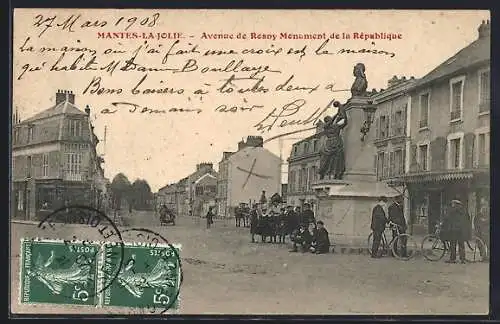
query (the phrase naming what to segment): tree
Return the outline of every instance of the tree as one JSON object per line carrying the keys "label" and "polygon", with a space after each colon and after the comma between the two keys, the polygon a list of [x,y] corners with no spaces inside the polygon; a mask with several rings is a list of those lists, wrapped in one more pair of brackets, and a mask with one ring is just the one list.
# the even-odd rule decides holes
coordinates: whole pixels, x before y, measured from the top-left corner
{"label": "tree", "polygon": [[131,184],[127,177],[122,173],[118,173],[113,179],[110,188],[113,198],[112,198],[114,209],[121,209],[121,204],[123,199],[126,199],[130,203],[129,199],[130,199]]}
{"label": "tree", "polygon": [[151,204],[153,198],[153,194],[149,185],[147,181],[143,179],[136,179],[132,185],[131,196],[130,195],[131,201],[135,209],[142,210],[148,210],[152,207]]}

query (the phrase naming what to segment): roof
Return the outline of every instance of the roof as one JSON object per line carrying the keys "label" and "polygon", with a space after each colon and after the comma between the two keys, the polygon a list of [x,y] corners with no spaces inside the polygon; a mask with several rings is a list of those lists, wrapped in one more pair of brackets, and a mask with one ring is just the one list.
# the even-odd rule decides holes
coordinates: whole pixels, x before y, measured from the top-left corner
{"label": "roof", "polygon": [[276,159],[278,161],[280,161],[280,157],[265,148],[261,147],[254,147],[250,146],[244,148],[237,152],[231,155],[228,159],[232,162],[237,161],[237,160],[245,155],[248,156],[256,151],[264,152]]}
{"label": "roof", "polygon": [[217,177],[209,173],[207,173],[203,175],[195,181],[195,183],[199,183],[202,180],[207,177],[210,177],[214,179],[217,179]]}
{"label": "roof", "polygon": [[419,87],[431,82],[453,74],[463,69],[480,63],[490,61],[490,54],[491,42],[490,37],[483,37],[478,39],[462,49],[423,77],[416,83],[415,87]]}
{"label": "roof", "polygon": [[79,109],[73,104],[68,101],[64,101],[33,116],[23,121],[21,123],[34,121],[39,119],[46,118],[62,114],[81,115],[86,116],[87,114]]}

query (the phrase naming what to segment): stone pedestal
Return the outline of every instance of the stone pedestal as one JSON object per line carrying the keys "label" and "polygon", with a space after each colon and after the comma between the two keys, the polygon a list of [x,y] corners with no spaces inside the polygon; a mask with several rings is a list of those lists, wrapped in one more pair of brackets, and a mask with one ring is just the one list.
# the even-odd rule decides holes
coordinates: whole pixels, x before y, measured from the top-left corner
{"label": "stone pedestal", "polygon": [[373,125],[362,141],[360,130],[366,117],[365,109],[371,104],[367,97],[353,97],[344,105],[348,118],[348,124],[342,132],[345,150],[346,171],[342,180],[325,179],[315,182],[312,186],[318,199],[318,205],[316,219],[323,221],[336,244],[365,247],[370,232],[371,218],[371,213],[380,196],[393,197],[400,195],[400,193],[383,182],[376,182],[375,158],[376,150],[373,141],[375,131]]}

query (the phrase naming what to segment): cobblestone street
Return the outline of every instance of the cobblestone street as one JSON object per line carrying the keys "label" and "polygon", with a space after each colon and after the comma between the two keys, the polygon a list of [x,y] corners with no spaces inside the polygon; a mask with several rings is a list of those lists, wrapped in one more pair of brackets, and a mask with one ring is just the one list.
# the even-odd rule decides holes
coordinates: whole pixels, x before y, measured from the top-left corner
{"label": "cobblestone street", "polygon": [[[202,219],[198,222],[180,217],[176,226],[161,227],[155,226],[158,222],[151,213],[139,213],[128,219],[130,226],[145,227],[160,233],[171,242],[182,244],[182,258],[184,281],[181,290],[181,313],[186,314],[200,313],[205,314],[223,313],[228,314],[370,314],[380,313],[391,314],[485,314],[488,310],[489,265],[485,263],[462,264],[447,264],[443,261],[429,262],[420,257],[407,262],[395,260],[391,258],[372,259],[364,255],[333,254],[319,255],[288,253],[289,247],[277,244],[250,243],[248,229],[234,228],[233,222],[216,221],[213,228],[207,230]],[[34,312],[44,312],[51,309],[60,312],[101,312],[106,310],[75,308],[65,306],[65,310],[58,306],[48,306],[20,307],[18,302],[19,260],[19,238],[41,236],[36,225],[22,224],[12,224],[13,279],[14,286],[12,297],[13,311]],[[95,232],[80,225],[68,225],[54,236],[71,236],[77,233],[86,239],[98,239]],[[123,309],[124,314],[132,311]]]}

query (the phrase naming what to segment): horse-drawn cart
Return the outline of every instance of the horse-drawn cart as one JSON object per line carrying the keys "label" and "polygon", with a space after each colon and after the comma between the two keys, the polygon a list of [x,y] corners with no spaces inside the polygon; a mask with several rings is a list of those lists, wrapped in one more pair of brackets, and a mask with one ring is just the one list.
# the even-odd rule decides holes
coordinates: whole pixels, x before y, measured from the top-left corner
{"label": "horse-drawn cart", "polygon": [[160,209],[159,211],[160,223],[161,226],[165,226],[169,224],[176,226],[175,225],[175,220],[176,216],[173,210],[169,209],[167,206],[163,205]]}

